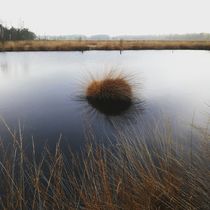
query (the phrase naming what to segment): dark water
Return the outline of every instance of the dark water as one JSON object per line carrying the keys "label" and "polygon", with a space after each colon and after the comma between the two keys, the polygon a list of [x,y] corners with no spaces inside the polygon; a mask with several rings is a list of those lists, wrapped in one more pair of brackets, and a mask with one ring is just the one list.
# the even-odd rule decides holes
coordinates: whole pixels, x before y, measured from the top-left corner
{"label": "dark water", "polygon": [[[134,123],[136,127],[145,127],[144,121],[159,115],[166,117],[172,121],[174,126],[186,127],[192,120],[194,115],[194,121],[200,124],[205,124],[210,102],[210,53],[205,51],[126,51],[121,54],[117,51],[109,52],[101,52],[93,51],[84,53],[76,52],[37,52],[15,53],[0,53],[0,115],[8,124],[13,129],[17,129],[19,121],[24,134],[27,138],[33,136],[36,142],[56,142],[61,134],[63,139],[71,145],[77,147],[84,143],[84,130],[89,126],[99,134],[100,138],[107,136],[112,129],[108,121],[110,120],[91,109],[86,102],[77,100],[79,95],[83,95],[91,74],[98,78],[102,78],[105,73],[112,69],[117,69],[118,72],[122,70],[126,74],[132,77],[131,82],[134,84],[136,97],[144,100],[143,107],[145,111],[134,118],[142,118]],[[116,125],[118,122],[123,126],[127,126],[128,122],[132,124],[132,111],[125,118],[117,117],[111,119]],[[5,126],[2,124],[0,130],[2,138],[7,132]]]}

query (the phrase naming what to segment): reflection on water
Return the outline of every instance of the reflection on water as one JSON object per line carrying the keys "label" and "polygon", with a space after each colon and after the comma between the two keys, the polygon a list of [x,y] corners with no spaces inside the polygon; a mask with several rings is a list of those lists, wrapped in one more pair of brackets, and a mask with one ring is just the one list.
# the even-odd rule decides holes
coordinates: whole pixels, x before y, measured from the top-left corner
{"label": "reflection on water", "polygon": [[[203,51],[159,51],[126,51],[121,54],[118,52],[101,52],[93,51],[84,53],[76,52],[37,52],[15,53],[0,53],[0,114],[12,127],[16,127],[19,120],[24,126],[24,132],[26,136],[33,136],[36,141],[42,142],[47,140],[51,142],[57,141],[61,133],[65,141],[77,146],[84,142],[84,138],[83,134],[86,115],[92,119],[94,129],[99,133],[101,138],[110,131],[109,125],[105,127],[101,116],[91,117],[98,114],[89,109],[90,105],[82,103],[75,99],[81,89],[81,81],[85,83],[86,75],[90,72],[94,75],[99,75],[111,67],[121,69],[126,73],[134,75],[136,81],[142,82],[142,89],[136,91],[137,98],[143,98],[145,103],[138,103],[125,118],[111,118],[111,121],[115,120],[115,125],[119,120],[126,125],[127,123],[126,119],[141,118],[141,123],[134,123],[134,125],[143,128],[149,123],[143,123],[152,116],[162,113],[178,124],[189,124],[195,111],[195,122],[204,123],[204,113],[209,111],[206,104],[210,104],[210,84],[209,80],[210,76],[210,53]],[[145,111],[140,114],[132,114],[142,109]],[[4,135],[4,128],[0,127],[1,135]]]}
{"label": "reflection on water", "polygon": [[5,62],[0,63],[0,71],[4,73],[7,73],[9,68],[8,65],[8,64],[5,60]]}
{"label": "reflection on water", "polygon": [[0,72],[2,73],[9,74],[11,78],[12,75],[16,76],[19,75],[21,76],[26,75],[29,70],[28,67],[29,69],[28,61],[27,56],[28,58],[27,54],[23,55],[20,54],[19,56],[17,53],[17,59],[15,60],[7,53],[1,53],[0,60]]}

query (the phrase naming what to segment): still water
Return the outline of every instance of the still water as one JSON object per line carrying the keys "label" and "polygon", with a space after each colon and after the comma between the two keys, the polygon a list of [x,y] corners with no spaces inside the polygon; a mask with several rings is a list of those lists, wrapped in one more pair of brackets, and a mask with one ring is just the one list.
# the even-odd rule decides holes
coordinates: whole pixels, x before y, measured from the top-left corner
{"label": "still water", "polygon": [[[106,122],[106,117],[93,112],[90,119],[87,123],[87,116],[92,111],[84,101],[77,100],[79,95],[84,94],[87,85],[92,75],[97,78],[102,78],[105,73],[112,69],[116,71],[121,71],[130,77],[135,89],[135,93],[137,98],[144,101],[142,105],[144,110],[139,116],[142,120],[135,122],[135,126],[140,127],[144,127],[145,120],[157,116],[164,116],[171,120],[173,125],[184,126],[189,125],[193,119],[197,124],[205,124],[209,113],[210,97],[210,53],[206,51],[125,51],[121,54],[117,51],[93,51],[89,52],[46,52],[0,53],[0,115],[12,129],[17,129],[19,123],[25,136],[34,138],[38,142],[56,142],[61,134],[63,139],[71,145],[76,146],[81,145],[84,141],[84,128],[88,123],[93,123],[92,128],[99,133],[101,138],[111,130]],[[0,130],[2,139],[7,132],[5,126],[1,123]],[[121,122],[124,121],[126,127],[126,115]]]}

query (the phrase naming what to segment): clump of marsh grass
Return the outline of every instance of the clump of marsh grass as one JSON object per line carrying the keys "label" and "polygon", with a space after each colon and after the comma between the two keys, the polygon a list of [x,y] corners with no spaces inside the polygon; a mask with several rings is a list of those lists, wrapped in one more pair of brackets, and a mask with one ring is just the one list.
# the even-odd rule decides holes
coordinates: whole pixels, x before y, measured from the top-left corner
{"label": "clump of marsh grass", "polygon": [[113,125],[117,126],[125,124],[128,120],[129,122],[134,121],[143,113],[144,108],[144,104],[143,99],[138,92],[141,86],[140,81],[136,82],[136,78],[135,78],[130,74],[126,74],[116,69],[112,68],[107,73],[101,74],[100,78],[94,77],[90,72],[89,77],[83,79],[81,87],[83,87],[83,89],[77,97],[83,106],[82,110],[85,110],[86,117],[91,121],[91,118],[96,116],[100,119],[106,118],[105,122],[109,122]]}
{"label": "clump of marsh grass", "polygon": [[129,109],[132,104],[132,100],[133,94],[131,85],[128,82],[124,77],[119,76],[115,78],[114,79],[111,75],[107,75],[109,76],[107,77],[102,80],[93,80],[89,85],[87,88],[86,93],[86,98],[89,104],[93,107],[106,115],[119,115]]}
{"label": "clump of marsh grass", "polygon": [[[191,153],[184,145],[176,142],[170,130],[166,127],[164,131],[157,126],[148,131],[149,135],[145,136],[140,131],[128,129],[130,131],[118,130],[117,137],[118,143],[107,147],[100,145],[88,144],[80,155],[69,151],[68,155],[62,151],[60,145],[61,139],[57,144],[54,152],[50,152],[46,146],[38,160],[37,159],[36,143],[32,143],[32,159],[30,159],[23,149],[24,140],[20,130],[18,135],[10,129],[11,137],[11,142],[0,140],[0,208],[4,210],[29,209],[35,210],[48,209],[54,210],[61,209],[102,210],[111,209],[116,210],[163,209],[209,209],[210,201],[210,169],[209,165],[210,157],[209,131],[201,129],[199,133],[196,146]],[[189,138],[185,140],[189,143]]]}

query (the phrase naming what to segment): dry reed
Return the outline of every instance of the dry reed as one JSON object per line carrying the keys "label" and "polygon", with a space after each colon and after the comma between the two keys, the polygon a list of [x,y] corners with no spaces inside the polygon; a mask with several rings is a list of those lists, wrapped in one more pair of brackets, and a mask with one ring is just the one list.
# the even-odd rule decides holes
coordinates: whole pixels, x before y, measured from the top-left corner
{"label": "dry reed", "polygon": [[0,42],[0,51],[75,51],[98,50],[120,50],[118,51],[127,50],[162,50],[171,49],[178,50],[176,49],[198,50],[210,50],[210,41],[185,41],[187,40],[179,41],[173,41],[159,40],[161,41],[153,40],[110,40],[106,41],[84,40],[36,40],[32,41],[12,41]]}
{"label": "dry reed", "polygon": [[97,145],[90,143],[86,146],[82,154],[77,154],[72,152],[64,153],[60,147],[60,139],[56,147],[55,152],[50,152],[47,148],[43,149],[42,155],[37,154],[36,147],[32,140],[32,157],[31,159],[23,149],[24,139],[19,128],[19,135],[15,133],[7,126],[11,135],[11,142],[1,140],[0,149],[0,173],[1,177],[0,182],[0,208],[4,210],[30,209],[33,210],[50,209],[48,210],[67,209],[105,210],[109,209],[113,210],[166,209],[209,209],[210,203],[210,169],[209,165],[210,157],[209,133],[205,130],[201,129],[198,136],[198,141],[191,154],[184,144],[177,143],[171,133],[170,129],[161,130],[151,128],[147,137],[142,135],[136,131],[129,130],[129,132],[118,130],[117,143],[109,146]]}

